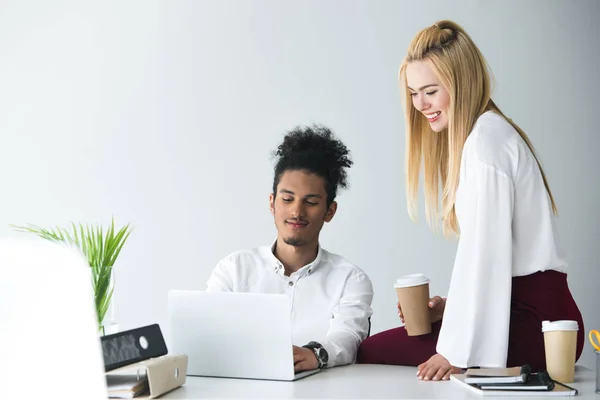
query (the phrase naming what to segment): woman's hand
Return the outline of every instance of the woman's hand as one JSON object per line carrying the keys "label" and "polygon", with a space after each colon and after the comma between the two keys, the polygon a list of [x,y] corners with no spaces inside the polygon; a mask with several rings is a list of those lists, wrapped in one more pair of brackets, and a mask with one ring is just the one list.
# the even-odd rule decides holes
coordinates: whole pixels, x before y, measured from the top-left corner
{"label": "woman's hand", "polygon": [[451,374],[456,374],[461,372],[461,368],[453,367],[441,354],[435,354],[427,361],[418,366],[417,377],[421,380],[429,381],[448,380]]}
{"label": "woman's hand", "polygon": [[[443,315],[446,303],[446,299],[439,296],[434,296],[436,297],[431,298],[428,304],[430,311],[431,322],[434,323],[442,320]],[[398,309],[398,314],[402,322],[405,323],[404,317],[402,312],[400,303],[398,301],[397,305]]]}

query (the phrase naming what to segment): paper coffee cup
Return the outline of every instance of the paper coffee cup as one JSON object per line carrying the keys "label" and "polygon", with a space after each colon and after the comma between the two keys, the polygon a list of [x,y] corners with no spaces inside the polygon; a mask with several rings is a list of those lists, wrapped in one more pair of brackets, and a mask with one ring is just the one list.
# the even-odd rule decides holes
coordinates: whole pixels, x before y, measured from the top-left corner
{"label": "paper coffee cup", "polygon": [[547,372],[553,380],[564,383],[570,383],[574,381],[575,364],[577,340],[578,325],[577,321],[567,320],[552,321],[542,321],[542,331],[544,335],[544,342]]}
{"label": "paper coffee cup", "polygon": [[429,279],[421,274],[412,274],[396,279],[394,284],[405,321],[405,328],[409,336],[416,336],[431,333],[431,323],[428,303],[430,299],[429,294]]}

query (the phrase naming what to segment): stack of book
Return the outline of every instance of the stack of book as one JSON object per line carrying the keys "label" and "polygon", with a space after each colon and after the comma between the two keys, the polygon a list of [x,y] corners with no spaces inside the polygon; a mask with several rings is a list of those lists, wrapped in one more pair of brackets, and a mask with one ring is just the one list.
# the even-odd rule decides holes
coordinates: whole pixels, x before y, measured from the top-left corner
{"label": "stack of book", "polygon": [[481,395],[488,396],[571,396],[577,395],[577,390],[553,380],[546,371],[541,371],[537,373],[531,373],[531,369],[527,364],[519,367],[505,368],[493,368],[469,369],[463,374],[454,374],[450,377],[452,381],[464,387]]}
{"label": "stack of book", "polygon": [[106,375],[108,394],[110,398],[114,398],[127,399],[136,397],[143,394],[146,394],[148,390],[148,381],[146,376],[138,377],[135,375]]}

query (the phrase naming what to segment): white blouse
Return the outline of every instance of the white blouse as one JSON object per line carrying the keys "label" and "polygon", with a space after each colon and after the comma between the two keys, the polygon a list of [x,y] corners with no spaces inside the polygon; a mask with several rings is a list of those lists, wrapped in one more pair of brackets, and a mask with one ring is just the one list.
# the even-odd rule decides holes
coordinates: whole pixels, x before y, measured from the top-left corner
{"label": "white blouse", "polygon": [[512,277],[522,276],[550,269],[566,272],[567,265],[560,245],[550,199],[534,156],[516,130],[500,115],[489,110],[479,118],[465,143],[461,160],[460,179],[456,197],[455,208],[460,228],[460,237],[441,329],[436,350],[455,367],[505,367],[508,350]]}

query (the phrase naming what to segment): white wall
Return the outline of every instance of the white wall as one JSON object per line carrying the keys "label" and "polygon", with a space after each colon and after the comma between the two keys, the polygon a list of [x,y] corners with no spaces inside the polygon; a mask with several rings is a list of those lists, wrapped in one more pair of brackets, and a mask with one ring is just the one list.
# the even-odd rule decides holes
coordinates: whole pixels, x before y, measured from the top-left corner
{"label": "white wall", "polygon": [[[288,128],[317,121],[330,126],[351,149],[356,165],[348,172],[352,188],[340,194],[338,215],[322,232],[322,245],[360,265],[371,276],[375,288],[373,333],[398,325],[392,281],[397,275],[420,270],[433,278],[432,291],[443,294],[447,290],[456,243],[431,233],[424,222],[414,223],[407,217],[403,183],[404,125],[397,85],[397,70],[410,40],[418,30],[442,18],[454,19],[465,27],[487,57],[497,78],[496,101],[529,135],[539,151],[561,212],[560,226],[571,264],[569,283],[583,313],[587,329],[600,327],[598,284],[600,183],[597,177],[599,138],[596,121],[600,82],[596,73],[600,68],[597,1],[465,1],[461,2],[335,1],[214,1],[168,1],[84,2],[4,1],[0,3],[0,165],[3,186],[0,213],[0,235],[16,236],[8,224],[67,225],[70,221],[107,223],[113,214],[118,223],[131,222],[135,229],[117,264],[116,316],[123,330],[158,321],[167,336],[166,293],[170,288],[203,288],[214,264],[229,252],[270,242],[276,233],[267,205],[272,178],[271,153]],[[583,364],[593,365],[592,348],[586,343]]]}

